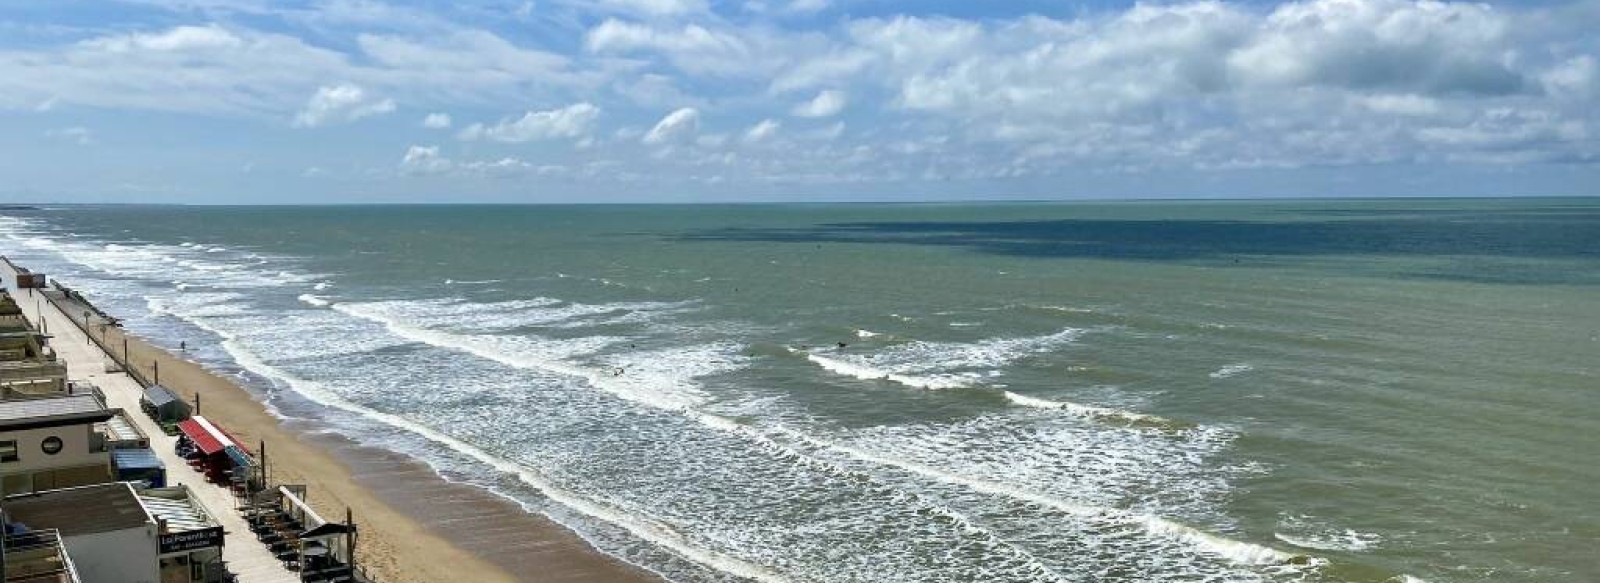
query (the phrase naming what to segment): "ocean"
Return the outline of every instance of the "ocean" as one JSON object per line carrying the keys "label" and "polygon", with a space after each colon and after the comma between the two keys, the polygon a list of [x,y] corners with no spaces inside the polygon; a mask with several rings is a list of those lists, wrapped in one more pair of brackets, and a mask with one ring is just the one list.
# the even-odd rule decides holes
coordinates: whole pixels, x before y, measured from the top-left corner
{"label": "ocean", "polygon": [[568,526],[604,551],[678,581],[851,582],[1590,582],[1600,580],[1600,226],[1600,199],[1431,199],[1010,204],[664,206],[56,207],[0,212],[0,246],[14,261],[70,284],[136,332],[241,379],[279,414],[425,461],[447,479],[481,486]]}

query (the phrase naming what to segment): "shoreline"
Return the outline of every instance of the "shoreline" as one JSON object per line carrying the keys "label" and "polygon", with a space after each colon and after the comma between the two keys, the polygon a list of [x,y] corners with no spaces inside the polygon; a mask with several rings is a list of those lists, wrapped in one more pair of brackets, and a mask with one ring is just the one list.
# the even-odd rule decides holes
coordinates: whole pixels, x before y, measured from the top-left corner
{"label": "shoreline", "polygon": [[[339,516],[349,507],[362,528],[358,562],[381,583],[419,583],[432,581],[654,583],[665,581],[659,575],[600,551],[565,526],[480,487],[448,481],[425,462],[402,453],[364,445],[342,434],[327,431],[320,420],[275,416],[261,398],[231,379],[122,329],[108,326],[104,332],[104,346],[116,347],[126,340],[136,372],[148,379],[158,370],[161,383],[186,398],[200,397],[201,414],[217,422],[251,448],[265,440],[271,482],[308,485],[310,502],[322,515]],[[62,315],[70,317],[65,306],[51,302]]]}

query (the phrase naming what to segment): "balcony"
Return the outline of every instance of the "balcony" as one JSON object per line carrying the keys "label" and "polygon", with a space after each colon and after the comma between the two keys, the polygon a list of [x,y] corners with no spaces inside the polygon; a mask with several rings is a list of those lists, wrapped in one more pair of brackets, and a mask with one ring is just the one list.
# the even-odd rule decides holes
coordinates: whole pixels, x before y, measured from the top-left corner
{"label": "balcony", "polygon": [[53,529],[48,529],[4,536],[4,583],[79,583],[79,578],[61,542],[59,532]]}

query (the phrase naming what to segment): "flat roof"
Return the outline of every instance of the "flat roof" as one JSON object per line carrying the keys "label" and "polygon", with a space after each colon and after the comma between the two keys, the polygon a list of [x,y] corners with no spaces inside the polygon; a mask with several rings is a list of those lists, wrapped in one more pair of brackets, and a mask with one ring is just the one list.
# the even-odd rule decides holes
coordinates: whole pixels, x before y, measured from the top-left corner
{"label": "flat roof", "polygon": [[108,439],[112,441],[136,441],[145,439],[145,435],[140,431],[126,418],[126,413],[118,410],[112,417],[105,422],[105,428]]}
{"label": "flat roof", "polygon": [[174,401],[183,402],[182,398],[166,387],[159,385],[152,385],[144,391],[144,398],[149,401],[152,405],[159,407]]}
{"label": "flat roof", "polygon": [[65,536],[87,535],[142,527],[151,522],[151,518],[129,484],[123,483],[104,484],[10,496],[0,501],[0,505],[10,522],[23,524],[32,529],[57,529]]}
{"label": "flat roof", "polygon": [[157,456],[152,450],[144,448],[115,449],[111,453],[114,466],[119,469],[164,469],[164,466]]}
{"label": "flat roof", "polygon": [[148,490],[138,498],[153,517],[165,522],[168,533],[179,533],[219,526],[207,513],[190,499],[186,490],[166,488]]}
{"label": "flat roof", "polygon": [[56,395],[43,397],[11,399],[0,401],[0,428],[16,428],[30,426],[51,426],[83,422],[98,422],[110,419],[115,414],[90,393],[78,395]]}

